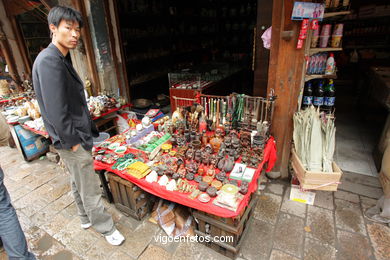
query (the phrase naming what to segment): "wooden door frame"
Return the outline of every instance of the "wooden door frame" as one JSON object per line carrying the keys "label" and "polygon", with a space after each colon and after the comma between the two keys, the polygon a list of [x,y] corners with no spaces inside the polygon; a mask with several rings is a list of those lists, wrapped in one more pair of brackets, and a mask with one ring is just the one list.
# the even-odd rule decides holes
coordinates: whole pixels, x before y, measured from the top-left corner
{"label": "wooden door frame", "polygon": [[273,118],[273,124],[271,128],[271,132],[275,138],[277,146],[277,161],[274,167],[273,171],[280,174],[281,178],[287,178],[289,174],[288,168],[292,142],[293,124],[293,115],[297,109],[298,100],[304,69],[305,60],[304,55],[304,48],[297,50],[296,47],[300,24],[296,21],[292,21],[291,16],[294,0],[273,0],[272,23],[272,33],[270,59],[268,75],[268,79],[267,94],[274,90],[277,97]]}

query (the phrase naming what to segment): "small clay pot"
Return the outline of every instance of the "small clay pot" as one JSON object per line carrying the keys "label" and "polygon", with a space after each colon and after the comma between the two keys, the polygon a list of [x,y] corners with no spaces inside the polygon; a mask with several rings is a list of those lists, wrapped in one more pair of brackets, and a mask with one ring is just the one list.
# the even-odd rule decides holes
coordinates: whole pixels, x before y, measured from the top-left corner
{"label": "small clay pot", "polygon": [[194,177],[194,180],[198,183],[200,183],[201,182],[203,177],[199,175],[198,175]]}
{"label": "small clay pot", "polygon": [[191,143],[195,150],[197,150],[201,148],[201,141],[197,140],[193,140]]}
{"label": "small clay pot", "polygon": [[207,193],[210,197],[214,197],[217,196],[217,188],[211,186],[209,187],[208,187],[206,191]]}
{"label": "small clay pot", "polygon": [[194,174],[192,173],[187,173],[186,175],[186,179],[191,181],[192,180],[194,179]]}
{"label": "small clay pot", "polygon": [[177,180],[180,178],[180,174],[179,173],[175,173],[173,174],[172,175],[172,179]]}
{"label": "small clay pot", "polygon": [[219,172],[215,177],[216,179],[222,182],[226,179],[226,173],[223,171]]}
{"label": "small clay pot", "polygon": [[187,143],[190,142],[191,138],[190,135],[190,131],[189,130],[185,130],[184,132],[184,136],[186,140]]}
{"label": "small clay pot", "polygon": [[248,191],[248,187],[246,186],[241,186],[239,192],[244,195],[247,194]]}
{"label": "small clay pot", "polygon": [[204,192],[205,191],[206,191],[209,186],[209,184],[203,181],[199,182],[198,188],[199,190]]}

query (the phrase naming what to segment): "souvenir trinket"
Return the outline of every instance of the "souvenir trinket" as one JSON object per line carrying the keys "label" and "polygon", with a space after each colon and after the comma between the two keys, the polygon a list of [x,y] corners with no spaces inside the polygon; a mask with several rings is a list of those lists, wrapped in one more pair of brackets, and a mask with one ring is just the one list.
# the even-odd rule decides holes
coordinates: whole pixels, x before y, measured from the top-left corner
{"label": "souvenir trinket", "polygon": [[198,200],[201,202],[206,203],[210,201],[210,197],[207,193],[203,193],[198,196]]}
{"label": "souvenir trinket", "polygon": [[194,174],[192,173],[187,173],[186,175],[186,179],[190,181],[192,181],[194,178]]}
{"label": "souvenir trinket", "polygon": [[198,189],[201,191],[206,191],[209,186],[209,184],[203,181],[201,181],[200,183],[199,181]]}
{"label": "souvenir trinket", "polygon": [[176,181],[172,179],[173,180],[170,180],[166,186],[166,189],[170,191],[173,191],[177,189],[176,182]]}
{"label": "souvenir trinket", "polygon": [[212,180],[213,182],[213,177],[211,176],[204,176],[202,180],[208,184],[211,184]]}
{"label": "souvenir trinket", "polygon": [[152,171],[151,173],[146,176],[145,180],[150,183],[157,182],[158,178],[158,175],[156,171]]}
{"label": "souvenir trinket", "polygon": [[163,175],[164,176],[161,176],[158,182],[158,184],[162,186],[166,186],[169,180],[167,176]]}
{"label": "souvenir trinket", "polygon": [[188,197],[188,198],[193,199],[195,199],[199,196],[200,192],[198,189],[195,189]]}
{"label": "souvenir trinket", "polygon": [[172,175],[172,179],[177,180],[180,178],[180,174],[178,173],[173,173]]}
{"label": "souvenir trinket", "polygon": [[211,184],[211,186],[216,188],[218,191],[222,186],[222,182],[221,182],[217,180],[213,180]]}
{"label": "souvenir trinket", "polygon": [[220,181],[223,182],[226,178],[226,173],[223,171],[219,172],[218,174],[216,174],[215,178]]}
{"label": "souvenir trinket", "polygon": [[209,187],[208,187],[206,191],[209,196],[211,197],[215,197],[217,194],[217,188],[211,186]]}
{"label": "souvenir trinket", "polygon": [[212,164],[207,171],[207,176],[209,176],[213,178],[214,178],[216,172],[214,167]]}
{"label": "souvenir trinket", "polygon": [[194,177],[194,180],[198,183],[200,183],[201,182],[203,177],[199,175],[198,175]]}

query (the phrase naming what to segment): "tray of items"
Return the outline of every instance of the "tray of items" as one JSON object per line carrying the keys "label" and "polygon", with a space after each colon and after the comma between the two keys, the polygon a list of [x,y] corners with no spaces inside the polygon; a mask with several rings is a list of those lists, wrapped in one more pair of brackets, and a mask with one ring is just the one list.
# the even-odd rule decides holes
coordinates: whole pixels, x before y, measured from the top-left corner
{"label": "tray of items", "polygon": [[197,104],[190,107],[180,108],[174,112],[170,120],[165,120],[157,127],[159,131],[150,130],[150,121],[146,118],[135,128],[105,141],[93,150],[96,170],[107,170],[133,183],[145,191],[161,198],[165,199],[218,216],[228,218],[237,216],[243,211],[250,201],[251,195],[257,188],[257,180],[268,156],[274,146],[273,139],[268,133],[269,125],[263,124],[258,134],[253,136],[253,143],[251,139],[251,132],[244,130],[237,131],[229,126],[225,127],[220,120],[213,129],[209,127],[205,121],[206,114],[203,106]]}

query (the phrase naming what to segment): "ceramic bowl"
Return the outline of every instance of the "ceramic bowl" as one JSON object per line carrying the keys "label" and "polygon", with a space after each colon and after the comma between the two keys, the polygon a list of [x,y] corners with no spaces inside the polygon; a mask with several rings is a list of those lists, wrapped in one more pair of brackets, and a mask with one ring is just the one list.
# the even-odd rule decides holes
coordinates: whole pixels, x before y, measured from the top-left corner
{"label": "ceramic bowl", "polygon": [[108,149],[112,150],[116,150],[119,146],[120,148],[120,144],[118,143],[111,143],[108,147]]}
{"label": "ceramic bowl", "polygon": [[207,193],[203,193],[198,196],[198,200],[201,202],[206,203],[210,201],[210,197]]}

